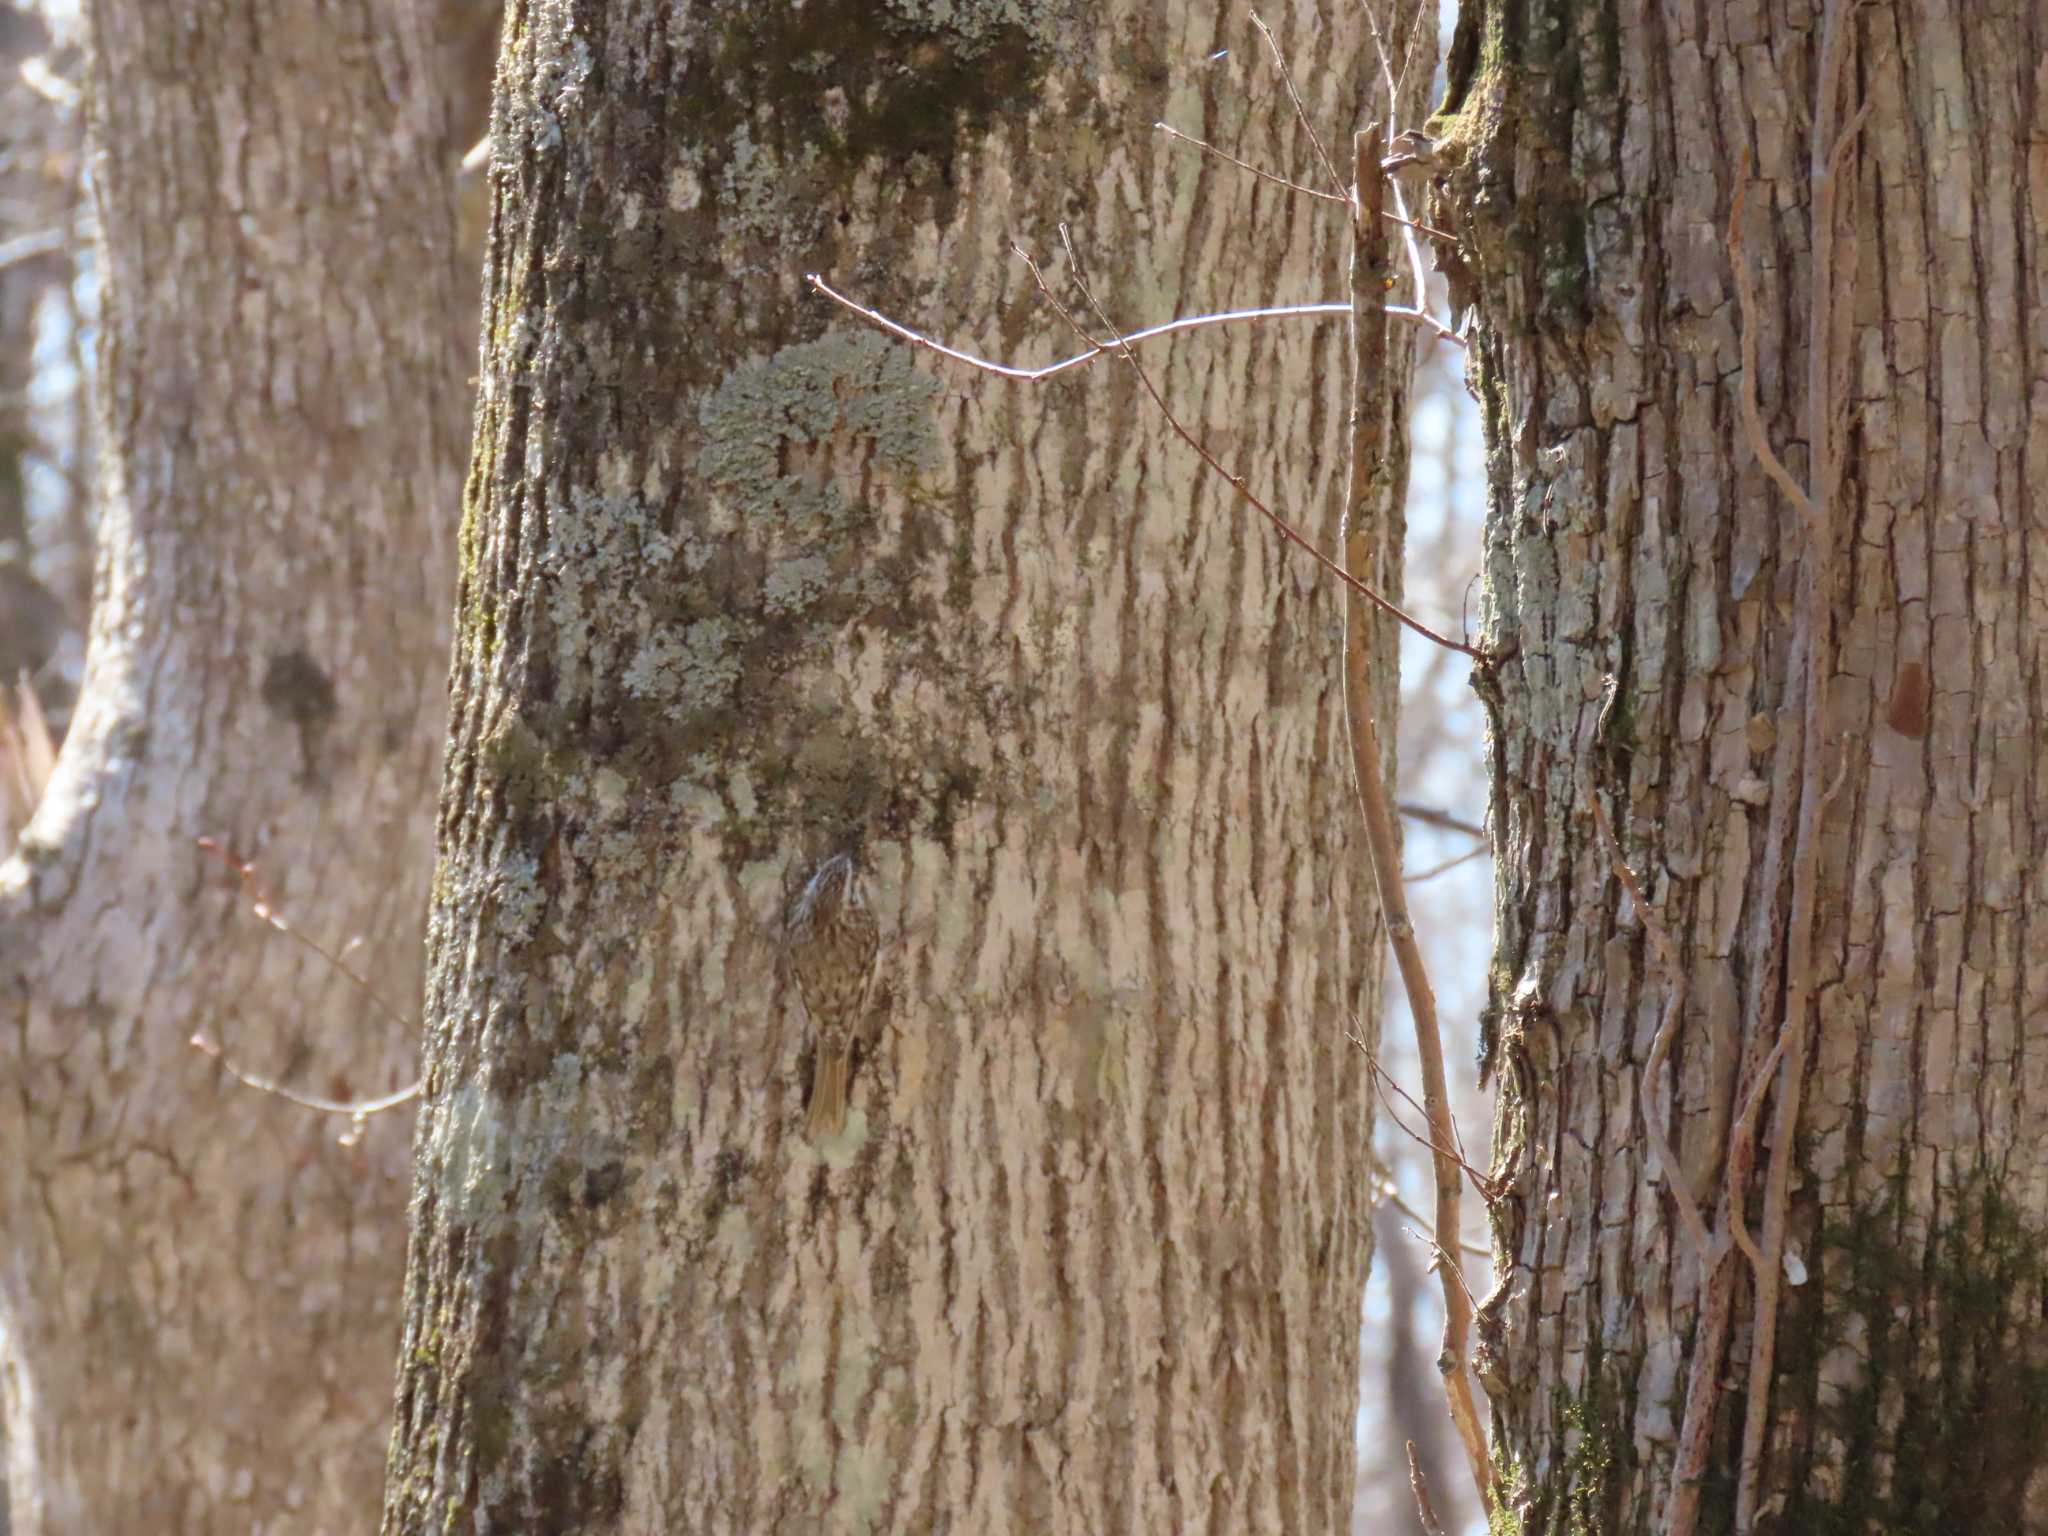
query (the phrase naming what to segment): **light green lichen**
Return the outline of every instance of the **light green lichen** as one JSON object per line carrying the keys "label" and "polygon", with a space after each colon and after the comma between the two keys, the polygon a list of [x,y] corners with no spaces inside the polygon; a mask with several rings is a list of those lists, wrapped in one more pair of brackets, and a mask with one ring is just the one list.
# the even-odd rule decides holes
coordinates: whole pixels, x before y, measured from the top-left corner
{"label": "light green lichen", "polygon": [[501,717],[485,739],[480,756],[484,769],[502,785],[511,806],[518,812],[532,804],[545,786],[546,750],[539,738],[515,710]]}
{"label": "light green lichen", "polygon": [[735,619],[716,617],[690,623],[680,634],[658,629],[649,635],[623,673],[622,682],[629,695],[663,702],[691,714],[725,707],[742,670],[737,641],[741,638],[741,624]]}
{"label": "light green lichen", "polygon": [[806,554],[780,563],[769,575],[764,590],[764,607],[768,613],[779,617],[797,614],[817,600],[829,587],[831,576],[830,564],[817,554]]}
{"label": "light green lichen", "polygon": [[462,1084],[440,1117],[429,1157],[437,1152],[437,1194],[449,1224],[473,1226],[480,1238],[488,1238],[508,1225],[507,1203],[508,1139],[499,1102],[483,1085],[472,1082]]}
{"label": "light green lichen", "polygon": [[746,512],[801,512],[833,522],[842,505],[835,490],[820,503],[808,495],[817,489],[810,477],[782,472],[783,444],[819,445],[843,432],[872,442],[882,465],[898,475],[913,476],[936,468],[940,446],[930,413],[941,386],[914,366],[910,350],[868,330],[843,330],[781,350],[762,363],[732,371],[699,410],[704,439],[697,466],[705,481]]}
{"label": "light green lichen", "polygon": [[496,929],[506,943],[521,944],[533,936],[546,905],[546,894],[541,885],[539,863],[523,850],[508,849],[499,857],[491,878],[490,891],[497,910]]}

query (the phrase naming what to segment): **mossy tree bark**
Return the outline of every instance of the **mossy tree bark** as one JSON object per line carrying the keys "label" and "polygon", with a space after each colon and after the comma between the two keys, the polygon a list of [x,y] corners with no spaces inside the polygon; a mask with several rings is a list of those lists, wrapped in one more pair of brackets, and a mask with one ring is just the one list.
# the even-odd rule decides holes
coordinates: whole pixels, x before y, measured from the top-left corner
{"label": "mossy tree bark", "polygon": [[0,978],[10,1091],[0,1097],[0,1205],[14,1529],[20,1533],[358,1528],[376,1503],[397,1325],[409,1115],[370,1122],[355,1147],[336,1145],[347,1124],[241,1085],[186,1043],[202,1032],[245,1069],[331,1100],[377,1096],[412,1078],[416,1029],[379,1011],[329,964],[254,919],[246,892],[195,844],[204,835],[257,862],[283,913],[352,960],[408,1016],[419,980],[453,560],[464,368],[454,341],[451,186],[429,35],[408,0],[357,7],[102,0],[89,7],[105,457],[97,590],[85,688],[52,784],[0,878]]}
{"label": "mossy tree bark", "polygon": [[[1455,220],[1480,317],[1471,366],[1487,424],[1491,500],[1485,549],[1488,641],[1504,649],[1492,734],[1499,901],[1490,1062],[1502,1087],[1496,1142],[1503,1284],[1482,1311],[1510,1508],[1519,1531],[1660,1531],[1688,1498],[1705,1532],[1734,1528],[1747,1393],[1766,1390],[1754,1526],[1785,1531],[2048,1530],[2048,1339],[2040,1304],[2048,1223],[2048,815],[2048,590],[2039,578],[2048,514],[2048,94],[2040,7],[1943,3],[1849,9],[1842,116],[1869,105],[1840,181],[1834,248],[1847,468],[1819,547],[1765,473],[1743,427],[1741,322],[1726,235],[1744,156],[1752,163],[1742,253],[1758,294],[1755,382],[1771,447],[1812,483],[1806,388],[1817,240],[1808,166],[1819,92],[1820,6],[1493,3],[1467,8],[1444,107],[1436,221]],[[1796,805],[1837,780],[1820,802],[1812,947],[1774,1359],[1758,1386],[1754,1271],[1730,1244],[1724,1181],[1733,1108],[1780,1030],[1795,966]],[[1649,1153],[1643,1076],[1671,987],[1586,808],[1599,795],[1681,954],[1689,988],[1656,1113],[1718,1239],[1703,1266]],[[1802,562],[1830,549],[1814,633],[1826,662],[1819,776],[1803,773]],[[1726,1380],[1702,1477],[1677,1486],[1687,1392],[1698,1378]],[[1761,1236],[1779,1076],[1762,1116],[1743,1208]],[[1732,1302],[1725,1348],[1703,1364],[1703,1283]]]}
{"label": "mossy tree bark", "polygon": [[[1379,948],[1344,756],[1337,593],[1242,512],[1170,437],[1127,368],[1103,364],[1039,389],[921,367],[917,357],[805,293],[810,268],[902,319],[991,354],[1051,358],[1073,350],[1010,244],[1051,256],[1068,218],[1105,300],[1125,322],[1339,289],[1346,220],[1153,135],[1161,117],[1264,163],[1319,176],[1280,92],[1209,58],[1248,52],[1241,22],[1197,5],[854,5],[670,7],[513,5],[498,82],[481,395],[466,520],[406,1332],[384,1528],[1062,1532],[1344,1528],[1349,1517],[1359,1304],[1369,1246],[1366,1065],[1346,1031],[1371,1028]],[[1169,396],[1254,482],[1334,539],[1344,333],[1269,325],[1181,341],[1148,354]],[[814,1143],[803,1134],[811,1033],[786,957],[785,912],[813,869],[851,853],[882,927],[879,974],[843,1132]],[[1277,18],[1322,125],[1349,129],[1375,69],[1357,9],[1326,26],[1303,4]]]}

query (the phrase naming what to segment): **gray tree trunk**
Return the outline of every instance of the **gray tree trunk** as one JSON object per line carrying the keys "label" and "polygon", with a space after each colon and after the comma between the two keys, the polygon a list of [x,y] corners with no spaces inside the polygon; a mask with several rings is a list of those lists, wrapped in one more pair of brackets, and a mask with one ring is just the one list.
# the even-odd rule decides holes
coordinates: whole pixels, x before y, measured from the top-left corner
{"label": "gray tree trunk", "polygon": [[[1372,1034],[1379,946],[1344,758],[1337,592],[1249,517],[1173,442],[1127,367],[1103,364],[1039,389],[942,371],[804,292],[814,268],[899,317],[985,352],[1049,360],[1073,349],[1010,244],[1052,257],[1065,218],[1119,322],[1341,291],[1345,217],[1163,142],[1157,118],[1304,177],[1323,177],[1241,24],[1194,5],[963,7],[702,5],[686,20],[647,0],[603,8],[513,7],[499,77],[479,424],[468,498],[407,1315],[385,1528],[740,1532],[1342,1530],[1349,1516],[1359,1302],[1370,1240],[1367,1076],[1350,1030]],[[1177,407],[1287,511],[1334,537],[1343,331],[1282,325],[1214,333],[1147,354]],[[882,946],[841,1132],[804,1132],[815,1029],[794,979],[785,916],[815,869],[851,855]],[[1305,4],[1276,17],[1323,128],[1349,131],[1374,68],[1356,8],[1321,30]]]}
{"label": "gray tree trunk", "polygon": [[[1504,1284],[1482,1311],[1515,1530],[1664,1532],[1690,1503],[1702,1532],[2048,1530],[2048,1337],[2040,1301],[2048,1278],[2048,883],[2048,588],[2041,580],[2048,454],[2043,258],[2048,249],[2048,19],[2040,5],[1928,3],[1854,11],[1840,117],[1871,109],[1844,166],[1834,241],[1848,451],[1820,563],[1743,427],[1741,322],[1726,236],[1744,155],[1751,161],[1742,253],[1757,293],[1755,382],[1767,441],[1810,488],[1815,471],[1805,383],[1817,283],[1809,161],[1820,82],[1818,7],[1647,2],[1595,9],[1546,1],[1470,7],[1451,66],[1437,215],[1457,222],[1481,317],[1472,370],[1487,415],[1492,491],[1486,550],[1490,641],[1516,652],[1499,670],[1492,749],[1500,882],[1491,1059],[1502,1091],[1496,1148]],[[1749,1230],[1766,1237],[1770,1155],[1794,1081],[1802,1093],[1789,1159],[1774,1351],[1759,1356],[1756,1271],[1729,1242],[1731,1125],[1804,985],[1803,1041],[1765,1099],[1742,1203]],[[1586,809],[1597,794],[1679,950],[1689,987],[1669,1061],[1646,1107],[1643,1076],[1672,986]],[[1800,985],[1796,828],[1803,794],[1819,811],[1812,953]],[[1827,658],[1818,771],[1802,770],[1807,644]],[[1695,1191],[1716,1239],[1704,1265],[1680,1228],[1672,1188]],[[1687,1400],[1718,1403],[1697,1477],[1682,1466]],[[1763,1412],[1755,1500],[1739,1494],[1751,1393]],[[1647,1150],[1653,1124],[1667,1131],[1681,1166],[1667,1181]],[[1823,573],[1809,638],[1805,570]]]}
{"label": "gray tree trunk", "polygon": [[289,920],[350,959],[407,1016],[418,984],[452,559],[462,368],[448,322],[453,218],[428,35],[407,2],[355,7],[103,0],[90,7],[105,464],[98,585],[85,690],[53,783],[0,880],[0,968],[11,1092],[0,1096],[0,1225],[15,1528],[32,1533],[360,1529],[375,1501],[397,1323],[407,1116],[370,1121],[355,1147],[337,1145],[341,1121],[241,1085],[186,1042],[201,1033],[244,1069],[336,1101],[379,1095],[411,1077],[416,1036],[315,955],[252,918],[246,893],[194,841],[205,835],[252,859]]}

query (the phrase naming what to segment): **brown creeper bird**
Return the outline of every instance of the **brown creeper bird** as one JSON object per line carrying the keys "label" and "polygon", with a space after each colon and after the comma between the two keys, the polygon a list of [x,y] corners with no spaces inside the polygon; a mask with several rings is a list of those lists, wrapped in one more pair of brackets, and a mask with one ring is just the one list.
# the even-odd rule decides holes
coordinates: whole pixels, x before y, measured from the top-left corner
{"label": "brown creeper bird", "polygon": [[787,925],[793,965],[814,1034],[814,1062],[806,1130],[814,1139],[838,1135],[845,1122],[853,1043],[864,1021],[879,946],[877,921],[863,900],[854,858],[842,853],[822,863],[789,910]]}

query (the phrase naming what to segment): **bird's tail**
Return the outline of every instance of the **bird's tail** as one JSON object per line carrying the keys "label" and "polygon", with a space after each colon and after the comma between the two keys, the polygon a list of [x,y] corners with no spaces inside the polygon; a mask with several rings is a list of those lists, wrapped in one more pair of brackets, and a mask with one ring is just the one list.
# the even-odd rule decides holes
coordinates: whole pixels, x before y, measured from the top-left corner
{"label": "bird's tail", "polygon": [[817,1050],[806,1126],[807,1134],[814,1139],[835,1137],[843,1130],[847,1112],[850,1061],[848,1048],[820,1042]]}

